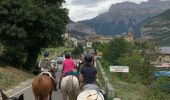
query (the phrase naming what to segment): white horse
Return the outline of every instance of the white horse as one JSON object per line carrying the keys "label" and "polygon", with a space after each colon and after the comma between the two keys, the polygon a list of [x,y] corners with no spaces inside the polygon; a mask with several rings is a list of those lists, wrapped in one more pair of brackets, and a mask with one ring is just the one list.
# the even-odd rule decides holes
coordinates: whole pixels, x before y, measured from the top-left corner
{"label": "white horse", "polygon": [[77,100],[105,100],[103,94],[99,92],[100,90],[100,88],[96,85],[92,84],[88,84],[83,87],[83,91],[78,95]]}
{"label": "white horse", "polygon": [[77,77],[73,75],[68,75],[70,76],[66,76],[62,78],[61,83],[61,91],[63,95],[63,99],[66,100],[67,100],[67,95],[69,98],[69,100],[76,100],[77,97],[79,93],[79,81]]}

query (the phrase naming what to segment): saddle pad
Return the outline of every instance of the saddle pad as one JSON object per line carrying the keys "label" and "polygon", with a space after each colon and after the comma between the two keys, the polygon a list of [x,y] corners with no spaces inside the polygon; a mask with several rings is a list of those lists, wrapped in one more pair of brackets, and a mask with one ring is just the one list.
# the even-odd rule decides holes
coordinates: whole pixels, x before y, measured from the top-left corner
{"label": "saddle pad", "polygon": [[52,76],[53,75],[49,72],[45,72],[47,71],[43,72],[40,72],[42,73],[38,76],[44,75],[42,74],[46,74],[50,76],[51,78]]}
{"label": "saddle pad", "polygon": [[78,95],[77,100],[104,100],[104,99],[103,95],[99,92],[95,90],[86,90],[82,92]]}
{"label": "saddle pad", "polygon": [[87,84],[83,86],[83,90],[93,90],[100,91],[101,90],[99,86],[95,84]]}

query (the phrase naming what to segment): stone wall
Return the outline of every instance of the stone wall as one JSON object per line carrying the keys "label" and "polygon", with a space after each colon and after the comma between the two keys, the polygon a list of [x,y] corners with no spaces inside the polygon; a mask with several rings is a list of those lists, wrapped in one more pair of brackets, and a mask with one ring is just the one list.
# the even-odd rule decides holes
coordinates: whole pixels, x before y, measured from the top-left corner
{"label": "stone wall", "polygon": [[99,66],[98,66],[100,70],[101,74],[102,72],[102,76],[103,78],[105,83],[105,87],[103,88],[105,88],[107,92],[109,97],[115,97],[115,92],[113,87],[111,83],[110,83],[108,78],[105,72],[104,71],[104,70],[100,62],[97,60],[97,62]]}

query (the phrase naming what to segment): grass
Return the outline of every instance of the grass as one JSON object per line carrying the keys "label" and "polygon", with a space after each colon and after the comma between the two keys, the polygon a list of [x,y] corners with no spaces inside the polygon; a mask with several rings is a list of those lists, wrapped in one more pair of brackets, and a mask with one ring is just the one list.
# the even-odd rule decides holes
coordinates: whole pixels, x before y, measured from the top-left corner
{"label": "grass", "polygon": [[[113,78],[113,73],[109,71],[109,67],[106,63],[105,65],[102,65],[105,71],[106,74],[107,72],[107,75],[115,91],[117,97],[121,98],[123,100],[170,100],[170,95],[167,93],[163,92],[158,89],[154,89],[149,86],[143,85],[140,83],[129,83],[128,81],[126,82],[120,75],[120,73],[114,73],[114,81]],[[127,75],[125,74],[124,74],[125,76]]]}
{"label": "grass", "polygon": [[19,70],[15,68],[8,66],[4,67],[0,67],[0,89],[5,90],[9,89],[14,86],[15,86],[20,82],[25,81],[25,80],[33,78],[35,76],[30,72],[25,72],[21,70]]}

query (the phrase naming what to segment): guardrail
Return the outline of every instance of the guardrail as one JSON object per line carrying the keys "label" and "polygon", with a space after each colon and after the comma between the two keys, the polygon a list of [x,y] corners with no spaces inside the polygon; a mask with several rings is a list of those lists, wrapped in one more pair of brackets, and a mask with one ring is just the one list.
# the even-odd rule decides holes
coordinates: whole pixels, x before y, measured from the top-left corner
{"label": "guardrail", "polygon": [[102,76],[104,80],[105,85],[104,89],[105,88],[107,92],[109,97],[115,97],[115,92],[113,87],[111,83],[110,83],[108,78],[105,72],[104,71],[103,67],[102,67],[100,62],[97,60],[96,61],[98,64],[99,69],[102,74]]}

